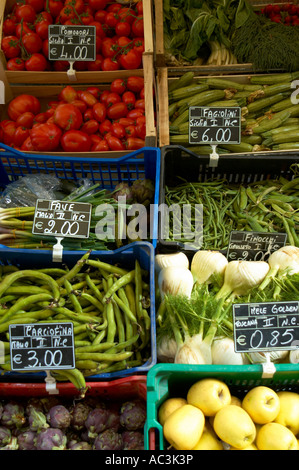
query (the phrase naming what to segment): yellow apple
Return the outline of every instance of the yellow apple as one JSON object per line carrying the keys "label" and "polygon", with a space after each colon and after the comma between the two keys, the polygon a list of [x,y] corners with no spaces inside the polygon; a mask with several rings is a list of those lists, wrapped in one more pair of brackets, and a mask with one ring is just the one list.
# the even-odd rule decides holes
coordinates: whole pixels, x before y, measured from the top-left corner
{"label": "yellow apple", "polygon": [[293,433],[286,427],[280,424],[275,422],[271,422],[264,425],[260,429],[257,437],[256,444],[259,450],[298,450],[298,445],[297,440]]}
{"label": "yellow apple", "polygon": [[231,395],[230,391],[228,387],[224,382],[217,379],[211,378],[205,378],[207,379],[202,379],[193,384],[189,389],[187,395],[187,402],[192,405],[202,410],[205,416],[213,416],[223,407],[231,403]]}
{"label": "yellow apple", "polygon": [[258,450],[255,444],[253,443],[248,446],[242,449],[238,449],[234,447],[230,447],[229,451],[230,450]]}
{"label": "yellow apple", "polygon": [[211,426],[208,422],[206,422],[202,435],[200,438],[198,442],[192,450],[224,450],[223,446],[221,442],[218,438]]}
{"label": "yellow apple", "polygon": [[205,423],[205,418],[203,413],[200,409],[189,404],[186,404],[176,409],[166,420],[163,427],[163,433],[165,438],[171,446],[178,450],[191,450],[197,443],[202,435]]}
{"label": "yellow apple", "polygon": [[299,394],[295,392],[285,391],[281,391],[277,393],[280,401],[280,411],[278,415],[275,419],[275,422],[283,425],[290,429],[296,436],[299,432]]}
{"label": "yellow apple", "polygon": [[158,413],[158,417],[159,423],[163,426],[164,423],[168,416],[178,408],[187,403],[186,399],[179,397],[174,397],[165,400],[160,407]]}
{"label": "yellow apple", "polygon": [[250,390],[245,396],[242,402],[242,406],[247,412],[251,417],[254,422],[258,424],[265,424],[274,420],[278,415],[280,408],[280,401],[278,396],[276,392],[270,388],[265,386],[257,386]]}
{"label": "yellow apple", "polygon": [[241,399],[235,396],[231,396],[231,403],[229,403],[233,405],[240,406],[241,408],[242,404],[242,403]]}
{"label": "yellow apple", "polygon": [[256,435],[256,428],[249,414],[241,407],[234,405],[227,405],[219,410],[215,415],[214,424],[214,430],[220,439],[231,446],[240,449],[246,448],[254,442]]}

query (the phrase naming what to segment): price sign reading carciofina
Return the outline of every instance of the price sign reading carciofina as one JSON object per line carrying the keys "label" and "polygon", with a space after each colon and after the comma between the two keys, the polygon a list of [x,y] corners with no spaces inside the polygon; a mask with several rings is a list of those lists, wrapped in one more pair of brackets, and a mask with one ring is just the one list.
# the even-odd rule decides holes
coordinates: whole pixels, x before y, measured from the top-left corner
{"label": "price sign reading carciofina", "polygon": [[48,28],[49,50],[48,55],[49,60],[60,60],[72,62],[79,61],[94,61],[96,58],[96,27],[87,25],[49,25]]}
{"label": "price sign reading carciofina", "polygon": [[286,302],[271,302],[255,303],[233,304],[234,342],[236,352],[248,352],[297,349],[299,342],[299,301],[290,301]]}
{"label": "price sign reading carciofina", "polygon": [[206,144],[210,145],[233,144],[240,144],[241,140],[241,107],[230,107],[226,108],[220,107],[198,107],[194,106],[189,108],[189,144]]}
{"label": "price sign reading carciofina", "polygon": [[227,252],[227,257],[228,261],[244,260],[249,261],[267,261],[272,252],[276,251],[286,245],[287,238],[287,233],[272,232],[270,233],[265,232],[237,231],[231,231]]}
{"label": "price sign reading carciofina", "polygon": [[92,210],[92,205],[87,203],[71,202],[55,200],[50,200],[38,199],[36,203],[32,232],[33,234],[42,235],[40,234],[56,237],[88,238],[89,236],[91,212]]}
{"label": "price sign reading carciofina", "polygon": [[13,324],[9,326],[11,365],[12,370],[36,370],[59,369],[71,369],[75,368],[74,340],[73,326],[72,322],[68,323],[47,323],[25,324]]}

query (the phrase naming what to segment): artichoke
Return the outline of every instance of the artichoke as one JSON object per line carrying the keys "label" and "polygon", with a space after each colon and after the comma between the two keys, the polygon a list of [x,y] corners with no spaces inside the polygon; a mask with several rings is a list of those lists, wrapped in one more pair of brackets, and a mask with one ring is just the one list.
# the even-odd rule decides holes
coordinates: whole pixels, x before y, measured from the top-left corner
{"label": "artichoke", "polygon": [[56,405],[52,407],[51,407],[48,413],[47,414],[47,420],[50,425],[52,428],[56,428],[64,430],[68,428],[70,426],[71,422],[71,414],[67,408],[65,406],[61,405]]}
{"label": "artichoke", "polygon": [[20,404],[12,401],[7,403],[3,406],[3,411],[1,419],[1,424],[11,429],[15,427],[17,428],[21,428],[26,422],[25,412],[24,407]]}
{"label": "artichoke", "polygon": [[85,441],[81,441],[72,444],[67,448],[70,450],[92,450],[92,446],[87,442]]}
{"label": "artichoke", "polygon": [[22,431],[17,437],[18,443],[18,449],[21,450],[36,450],[36,446],[35,444],[37,436],[37,432],[29,429],[29,430]]}
{"label": "artichoke", "polygon": [[140,431],[125,431],[122,433],[123,445],[123,449],[126,450],[144,450],[144,434]]}
{"label": "artichoke", "polygon": [[10,442],[12,436],[11,433],[10,429],[4,426],[0,426],[0,447],[2,447],[6,445]]}
{"label": "artichoke", "polygon": [[49,428],[42,431],[37,435],[36,444],[36,450],[66,450],[67,439],[65,435],[61,429],[55,428]]}
{"label": "artichoke", "polygon": [[88,436],[91,438],[96,438],[98,434],[102,432],[106,429],[109,416],[108,410],[105,406],[101,406],[94,409],[90,411],[87,418],[85,422],[86,429],[88,430]]}
{"label": "artichoke", "polygon": [[146,406],[144,402],[140,399],[136,399],[134,400],[128,401],[122,404],[120,411],[120,423],[122,427],[129,431],[133,431],[137,430],[142,429],[145,423],[146,419]]}
{"label": "artichoke", "polygon": [[122,435],[116,432],[111,429],[107,429],[96,437],[94,441],[93,448],[96,450],[122,450],[123,448],[123,442]]}
{"label": "artichoke", "polygon": [[153,181],[149,179],[138,179],[133,182],[133,183],[131,187],[132,192],[135,200],[139,203],[142,204],[147,205],[153,200],[155,192],[155,187]]}
{"label": "artichoke", "polygon": [[71,418],[71,426],[74,430],[79,431],[83,430],[85,427],[85,422],[91,409],[91,407],[87,404],[82,402],[78,402],[72,406],[70,410]]}

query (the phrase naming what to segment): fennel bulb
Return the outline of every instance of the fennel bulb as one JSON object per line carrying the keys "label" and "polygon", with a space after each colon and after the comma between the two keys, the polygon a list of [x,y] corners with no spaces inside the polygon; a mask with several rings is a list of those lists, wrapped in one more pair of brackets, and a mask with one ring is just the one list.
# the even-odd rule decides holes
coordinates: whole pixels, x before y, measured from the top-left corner
{"label": "fennel bulb", "polygon": [[270,351],[266,353],[262,352],[252,352],[248,353],[249,360],[254,364],[259,363],[266,363],[267,361],[267,353],[271,362],[279,362],[286,358],[288,356],[289,352],[288,350],[283,350],[279,351]]}
{"label": "fennel bulb", "polygon": [[193,287],[193,277],[191,272],[189,269],[175,266],[175,267],[170,266],[162,269],[159,274],[158,279],[158,285],[162,301],[166,295],[184,295],[190,298]]}
{"label": "fennel bulb", "polygon": [[289,362],[293,364],[298,364],[299,362],[299,349],[294,349],[289,352]]}
{"label": "fennel bulb", "polygon": [[259,287],[262,290],[267,286],[271,278],[273,278],[279,273],[282,275],[290,275],[294,274],[299,273],[299,248],[291,245],[287,245],[272,253],[269,257],[268,262],[270,269],[266,277]]}
{"label": "fennel bulb", "polygon": [[183,267],[187,269],[189,269],[189,260],[187,256],[182,252],[175,252],[177,253],[167,254],[157,254],[155,257],[155,270],[158,275],[159,273],[163,268],[172,266]]}
{"label": "fennel bulb", "polygon": [[263,261],[252,261],[240,260],[238,261],[232,261],[228,263],[224,273],[224,281],[223,285],[216,295],[216,299],[226,298],[230,295],[237,296],[246,294],[253,288],[259,285],[265,278],[270,268],[268,263]]}
{"label": "fennel bulb", "polygon": [[163,335],[159,340],[157,344],[157,357],[160,362],[169,363],[173,363],[178,349],[178,346],[174,338],[172,338],[167,335]]}
{"label": "fennel bulb", "polygon": [[239,352],[235,352],[233,339],[228,337],[220,337],[218,338],[214,338],[211,348],[212,360],[212,364],[219,365],[241,365],[248,364],[248,359],[247,361],[246,356]]}
{"label": "fennel bulb", "polygon": [[195,253],[192,259],[191,266],[191,271],[194,277],[194,281],[199,284],[216,282],[217,284],[221,286],[223,281],[224,272],[228,263],[227,258],[221,253],[217,251],[205,250],[200,250]]}
{"label": "fennel bulb", "polygon": [[202,335],[193,335],[195,336],[187,337],[185,340],[179,347],[175,356],[174,363],[181,364],[207,364],[203,355],[200,348],[202,341]]}

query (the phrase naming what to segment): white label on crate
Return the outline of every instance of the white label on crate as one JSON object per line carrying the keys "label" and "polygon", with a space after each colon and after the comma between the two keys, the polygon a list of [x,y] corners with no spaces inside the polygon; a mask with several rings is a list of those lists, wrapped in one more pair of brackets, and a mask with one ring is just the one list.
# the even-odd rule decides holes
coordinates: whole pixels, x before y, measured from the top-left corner
{"label": "white label on crate", "polygon": [[5,86],[3,81],[1,79],[0,81],[0,104],[5,104]]}

